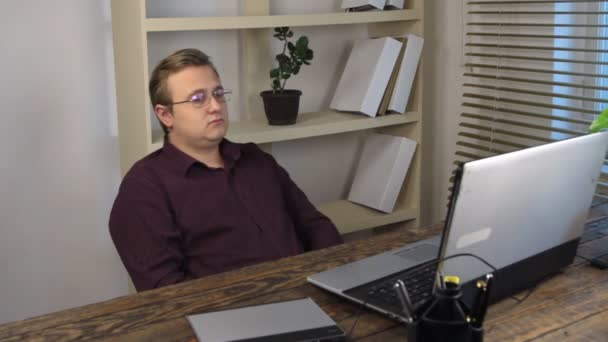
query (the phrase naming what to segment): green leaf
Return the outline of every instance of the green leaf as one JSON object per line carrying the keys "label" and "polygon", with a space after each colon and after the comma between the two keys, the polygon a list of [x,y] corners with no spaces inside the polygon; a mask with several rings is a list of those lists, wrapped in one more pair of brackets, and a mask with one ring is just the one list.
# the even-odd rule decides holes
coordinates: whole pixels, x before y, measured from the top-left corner
{"label": "green leaf", "polygon": [[280,89],[280,83],[279,79],[274,79],[272,83],[272,87],[274,91],[276,91]]}
{"label": "green leaf", "polygon": [[276,60],[278,61],[282,69],[284,65],[289,63],[290,62],[290,58],[286,55],[284,54],[280,54],[276,56]]}
{"label": "green leaf", "polygon": [[282,73],[282,74],[289,73],[290,71],[290,65],[287,63],[285,63],[280,65],[280,69]]}
{"label": "green leaf", "polygon": [[608,108],[605,108],[600,114],[591,124],[589,128],[589,132],[592,133],[608,130]]}
{"label": "green leaf", "polygon": [[270,78],[274,78],[279,77],[279,68],[275,68],[270,70]]}
{"label": "green leaf", "polygon": [[288,42],[287,45],[288,49],[292,54],[296,48],[294,44],[292,42]]}
{"label": "green leaf", "polygon": [[281,28],[277,27],[275,27],[274,30],[275,32],[280,33],[281,32]]}
{"label": "green leaf", "polygon": [[287,32],[286,36],[289,37],[293,37],[294,34],[293,31],[288,31],[290,32]]}
{"label": "green leaf", "polygon": [[291,75],[288,73],[284,73],[281,78],[284,79],[289,79]]}
{"label": "green leaf", "polygon": [[314,58],[314,54],[313,50],[310,50],[310,49],[305,52],[305,58],[303,59],[310,61],[308,60],[312,60]]}
{"label": "green leaf", "polygon": [[308,38],[305,36],[301,36],[296,42],[296,48],[299,50],[303,50],[307,49],[308,45]]}

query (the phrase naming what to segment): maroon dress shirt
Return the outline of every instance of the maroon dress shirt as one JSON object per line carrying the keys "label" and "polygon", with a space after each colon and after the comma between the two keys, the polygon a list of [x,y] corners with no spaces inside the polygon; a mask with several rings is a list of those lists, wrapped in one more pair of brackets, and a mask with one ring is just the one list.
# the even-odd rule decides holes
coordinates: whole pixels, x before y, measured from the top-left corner
{"label": "maroon dress shirt", "polygon": [[124,177],[110,215],[110,232],[118,252],[138,291],[158,287],[266,261],[273,260],[341,243],[342,239],[332,222],[317,210],[272,156],[262,151],[255,144],[236,144],[224,139],[219,146],[225,168],[210,168],[181,151],[167,141],[161,149],[138,161]]}

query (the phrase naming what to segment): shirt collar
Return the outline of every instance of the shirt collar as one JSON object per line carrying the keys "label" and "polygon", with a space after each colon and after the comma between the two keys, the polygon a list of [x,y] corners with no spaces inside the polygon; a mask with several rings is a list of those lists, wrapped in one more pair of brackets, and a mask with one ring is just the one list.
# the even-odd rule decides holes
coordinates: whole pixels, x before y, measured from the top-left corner
{"label": "shirt collar", "polygon": [[[176,167],[179,172],[186,175],[187,173],[193,165],[198,164],[202,165],[206,167],[207,166],[176,147],[170,142],[166,136],[165,136],[162,153],[168,157],[173,167]],[[225,138],[219,144],[219,146],[221,155],[224,160],[225,165],[224,167],[228,170],[232,168],[241,155],[241,145],[232,142]]]}

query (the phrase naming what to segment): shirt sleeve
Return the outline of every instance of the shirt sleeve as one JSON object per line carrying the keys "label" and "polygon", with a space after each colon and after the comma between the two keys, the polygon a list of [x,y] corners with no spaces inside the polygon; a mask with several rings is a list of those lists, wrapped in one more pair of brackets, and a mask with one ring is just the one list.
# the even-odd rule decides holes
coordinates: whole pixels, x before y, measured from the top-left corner
{"label": "shirt sleeve", "polygon": [[312,250],[324,248],[343,243],[343,239],[330,219],[317,210],[314,205],[310,202],[305,194],[291,179],[287,171],[283,168],[272,158],[276,168],[281,186],[289,213],[294,221],[296,232],[306,250]]}
{"label": "shirt sleeve", "polygon": [[143,177],[136,177],[127,175],[123,181],[111,212],[109,224],[111,236],[118,252],[137,290],[141,291],[180,282],[192,278],[183,272],[183,255],[180,249],[181,234],[172,219],[173,215],[167,195],[161,185]]}

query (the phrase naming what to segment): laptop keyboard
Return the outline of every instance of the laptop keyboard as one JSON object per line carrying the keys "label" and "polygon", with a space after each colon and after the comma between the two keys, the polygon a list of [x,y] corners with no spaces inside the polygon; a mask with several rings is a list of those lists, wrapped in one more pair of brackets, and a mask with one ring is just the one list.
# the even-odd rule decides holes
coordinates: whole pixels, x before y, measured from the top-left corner
{"label": "laptop keyboard", "polygon": [[430,298],[435,280],[435,275],[437,267],[437,260],[432,260],[421,265],[360,286],[344,292],[347,295],[390,312],[397,314],[401,314],[402,308],[393,286],[399,278],[404,282],[415,308]]}

